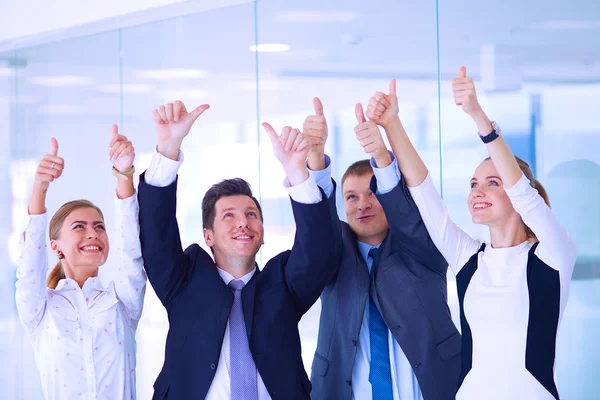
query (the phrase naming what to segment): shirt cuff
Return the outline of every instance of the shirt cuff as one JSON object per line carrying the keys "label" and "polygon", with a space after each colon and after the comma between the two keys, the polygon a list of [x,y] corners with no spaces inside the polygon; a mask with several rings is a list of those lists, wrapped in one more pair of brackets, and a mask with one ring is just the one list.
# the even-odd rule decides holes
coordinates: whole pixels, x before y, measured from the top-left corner
{"label": "shirt cuff", "polygon": [[326,167],[322,170],[312,170],[307,166],[309,173],[314,179],[317,185],[322,188],[328,198],[330,198],[333,192],[333,185],[331,171],[331,160],[329,156],[325,155],[325,161]]}
{"label": "shirt cuff", "polygon": [[372,157],[370,163],[377,181],[377,194],[385,194],[393,190],[399,183],[401,178],[401,174],[399,170],[397,160],[391,151],[389,152],[392,160],[392,163],[386,167],[382,168],[377,167],[374,159]]}
{"label": "shirt cuff", "polygon": [[43,242],[44,235],[46,231],[46,226],[47,212],[41,214],[29,215],[29,219],[28,224],[22,234],[19,243],[21,247],[26,245],[30,245],[35,242],[42,240]]}
{"label": "shirt cuff", "polygon": [[145,180],[147,184],[157,187],[166,187],[173,183],[176,179],[178,171],[184,159],[183,153],[180,150],[177,161],[172,160],[164,156],[157,151],[156,150],[148,168],[145,173]]}
{"label": "shirt cuff", "polygon": [[120,199],[115,195],[116,206],[116,210],[119,214],[123,215],[127,214],[138,213],[139,208],[137,198],[137,191],[134,191],[134,194],[128,198]]}
{"label": "shirt cuff", "polygon": [[313,176],[309,174],[309,178],[303,182],[292,187],[287,177],[284,181],[284,186],[292,199],[298,203],[307,204],[314,204],[319,203],[322,199],[322,195],[317,185]]}
{"label": "shirt cuff", "polygon": [[522,173],[520,179],[510,188],[504,188],[506,192],[509,197],[515,197],[521,194],[525,193],[530,189],[532,189],[529,179]]}

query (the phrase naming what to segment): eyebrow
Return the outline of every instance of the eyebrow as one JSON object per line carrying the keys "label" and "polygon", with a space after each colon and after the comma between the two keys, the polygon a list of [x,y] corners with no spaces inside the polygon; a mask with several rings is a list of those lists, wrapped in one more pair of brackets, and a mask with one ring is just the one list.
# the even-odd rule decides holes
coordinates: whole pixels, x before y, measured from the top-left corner
{"label": "eyebrow", "polygon": [[[486,178],[487,180],[491,179],[495,179],[502,180],[500,177],[496,176],[487,176]],[[474,176],[472,179],[471,177],[471,181],[477,181],[477,180]]]}
{"label": "eyebrow", "polygon": [[[77,223],[78,224],[88,225],[87,224],[89,223],[86,221],[74,221],[70,224],[72,225]],[[104,222],[102,221],[96,221],[92,222],[92,225],[104,224]]]}
{"label": "eyebrow", "polygon": [[[237,210],[237,208],[235,207],[228,207],[230,208],[223,209],[221,212],[223,213],[228,211]],[[248,210],[253,210],[258,211],[258,208],[253,206],[249,206],[245,209]]]}

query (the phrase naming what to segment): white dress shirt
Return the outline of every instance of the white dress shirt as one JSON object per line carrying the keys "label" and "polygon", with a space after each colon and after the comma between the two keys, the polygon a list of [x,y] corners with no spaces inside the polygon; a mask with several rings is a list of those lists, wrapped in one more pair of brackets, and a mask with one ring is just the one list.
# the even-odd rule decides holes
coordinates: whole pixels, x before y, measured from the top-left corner
{"label": "white dress shirt", "polygon": [[[226,328],[219,358],[218,366],[205,400],[220,400],[230,398],[230,330],[228,321]],[[179,153],[177,161],[171,160],[156,151],[150,165],[145,174],[145,179],[147,184],[158,187],[166,187],[175,181],[179,169],[184,159],[182,151]],[[292,187],[286,177],[284,184],[288,193],[294,201],[306,204],[315,204],[322,200],[322,195],[313,177],[309,176],[307,180]],[[258,400],[270,400],[271,398],[257,369]],[[218,267],[218,272],[227,286],[231,280],[235,279],[232,275]],[[246,285],[256,271],[256,268],[241,278]]]}
{"label": "white dress shirt", "polygon": [[20,319],[33,344],[37,366],[40,372],[44,396],[48,400],[79,399],[130,400],[136,398],[136,350],[135,333],[142,311],[146,281],[139,239],[138,204],[136,194],[117,202],[117,217],[112,251],[119,254],[117,269],[119,278],[104,287],[98,277],[88,278],[81,289],[73,279],[61,279],[55,289],[50,289],[45,285],[48,266],[45,237],[47,214],[30,215],[30,221],[20,241],[21,254],[17,271],[16,304]]}
{"label": "white dress shirt", "polygon": [[[393,395],[394,400],[422,400],[422,395],[417,379],[409,362],[400,346],[388,328],[388,336]],[[364,312],[360,330],[356,356],[352,373],[352,386],[353,398],[357,400],[372,400],[372,387],[369,381],[370,357],[369,307],[367,303]],[[377,168],[373,158],[371,163],[377,182],[378,194],[385,194],[394,189],[400,181],[400,174],[395,157],[390,153],[393,162],[385,168]],[[317,184],[322,187],[326,195],[330,197],[333,187],[331,180],[331,165],[330,158],[326,155],[326,169],[318,171],[310,170],[311,175],[314,175]],[[357,241],[358,248],[370,271],[372,260],[368,253],[372,246]]]}

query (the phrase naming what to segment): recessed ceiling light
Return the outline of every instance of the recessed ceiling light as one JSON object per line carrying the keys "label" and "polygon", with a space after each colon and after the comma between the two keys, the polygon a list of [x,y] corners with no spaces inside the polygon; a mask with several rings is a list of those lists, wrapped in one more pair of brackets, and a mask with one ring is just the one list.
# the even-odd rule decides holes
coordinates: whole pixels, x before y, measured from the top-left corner
{"label": "recessed ceiling light", "polygon": [[328,12],[322,11],[290,11],[277,14],[277,22],[294,23],[317,23],[340,22],[352,22],[359,18],[359,12],[349,11]]}
{"label": "recessed ceiling light", "polygon": [[284,52],[289,50],[290,49],[290,45],[286,44],[275,44],[271,43],[273,44],[262,44],[254,45],[250,46],[250,51],[255,52]]}
{"label": "recessed ceiling light", "polygon": [[73,75],[66,75],[62,76],[34,76],[29,78],[28,81],[31,84],[50,87],[77,86],[89,86],[95,84],[95,79],[90,77]]}
{"label": "recessed ceiling light", "polygon": [[124,93],[136,94],[137,93],[148,93],[153,90],[153,86],[148,84],[125,84],[121,85],[117,84],[108,84],[97,87],[97,91],[102,93],[115,94],[123,92]]}
{"label": "recessed ceiling light", "polygon": [[193,100],[202,100],[208,98],[208,92],[204,90],[196,89],[186,89],[182,90],[170,90],[164,91],[160,96],[167,101],[172,101],[178,99],[182,101]]}
{"label": "recessed ceiling light", "polygon": [[15,70],[11,68],[1,67],[0,68],[0,77],[11,77],[15,76]]}
{"label": "recessed ceiling light", "polygon": [[600,21],[584,20],[551,20],[549,21],[545,21],[534,24],[531,26],[535,29],[553,30],[557,31],[562,30],[579,30],[600,29]]}
{"label": "recessed ceiling light", "polygon": [[49,104],[39,107],[39,114],[60,115],[64,115],[81,114],[81,110],[79,106],[75,105],[65,104]]}
{"label": "recessed ceiling light", "polygon": [[139,71],[137,75],[142,78],[148,79],[159,80],[166,80],[189,79],[199,79],[207,77],[207,71],[199,69],[179,69],[175,68],[173,69],[169,69],[147,70]]}

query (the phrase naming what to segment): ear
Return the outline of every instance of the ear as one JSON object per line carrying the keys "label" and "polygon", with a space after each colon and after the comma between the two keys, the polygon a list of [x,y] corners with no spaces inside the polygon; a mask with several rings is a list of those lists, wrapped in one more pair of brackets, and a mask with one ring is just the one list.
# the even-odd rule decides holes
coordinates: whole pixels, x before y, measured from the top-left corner
{"label": "ear", "polygon": [[50,243],[51,248],[54,254],[58,256],[58,252],[60,251],[60,247],[57,242],[56,240],[51,240]]}
{"label": "ear", "polygon": [[205,228],[204,227],[203,231],[206,245],[212,248],[214,244],[213,237],[213,232],[211,229]]}

